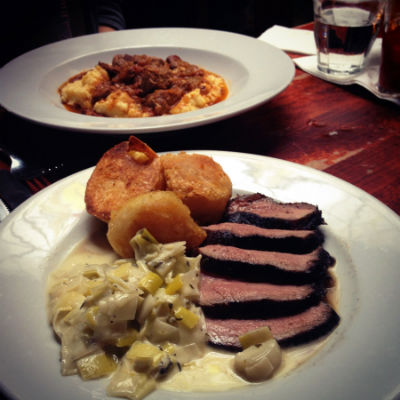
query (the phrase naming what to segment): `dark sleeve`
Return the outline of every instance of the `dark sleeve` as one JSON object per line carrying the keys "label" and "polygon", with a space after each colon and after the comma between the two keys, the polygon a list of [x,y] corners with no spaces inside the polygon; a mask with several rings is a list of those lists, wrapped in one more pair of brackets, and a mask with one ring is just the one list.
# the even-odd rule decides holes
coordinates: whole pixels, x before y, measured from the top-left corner
{"label": "dark sleeve", "polygon": [[123,13],[123,7],[122,9],[123,0],[93,0],[92,3],[94,7],[93,11],[95,20],[96,28],[100,25],[105,25],[113,28],[117,30],[125,29],[126,27],[125,19]]}

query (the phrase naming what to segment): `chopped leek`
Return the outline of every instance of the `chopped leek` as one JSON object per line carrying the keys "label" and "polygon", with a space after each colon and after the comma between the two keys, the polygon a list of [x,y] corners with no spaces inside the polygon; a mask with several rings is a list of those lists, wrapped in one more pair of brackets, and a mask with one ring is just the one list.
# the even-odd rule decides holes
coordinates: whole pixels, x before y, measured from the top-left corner
{"label": "chopped leek", "polygon": [[129,277],[129,273],[132,268],[132,265],[129,263],[126,263],[122,264],[117,268],[111,272],[112,275],[123,280],[127,280]]}
{"label": "chopped leek", "polygon": [[98,306],[93,306],[89,308],[88,309],[86,313],[86,319],[88,323],[89,326],[93,328],[97,325],[96,320],[96,315],[98,314],[99,308]]}
{"label": "chopped leek", "polygon": [[80,359],[76,362],[79,373],[83,380],[97,379],[98,378],[109,375],[117,368],[117,363],[113,358],[108,356],[104,353],[98,353]]}
{"label": "chopped leek", "polygon": [[182,288],[183,284],[180,273],[178,275],[174,277],[170,283],[166,286],[165,293],[168,295],[172,295],[176,293]]}
{"label": "chopped leek", "polygon": [[183,324],[190,329],[194,328],[198,322],[199,318],[199,316],[191,311],[184,307],[180,307],[173,313],[175,314],[175,318]]}
{"label": "chopped leek", "polygon": [[116,346],[119,347],[126,347],[130,346],[134,343],[137,338],[138,334],[138,331],[134,329],[131,329],[126,335],[118,337],[115,343]]}
{"label": "chopped leek", "polygon": [[157,347],[149,343],[137,341],[132,344],[132,345],[126,354],[126,357],[134,362],[135,369],[142,372],[150,369],[159,364],[165,353]]}
{"label": "chopped leek", "polygon": [[149,271],[140,281],[139,284],[140,288],[141,288],[152,294],[153,294],[162,286],[163,282],[162,278],[157,274],[153,272]]}
{"label": "chopped leek", "polygon": [[273,336],[270,330],[267,326],[261,328],[253,330],[242,335],[239,338],[240,343],[243,349],[245,349],[252,345],[255,345],[260,344],[268,340],[273,338]]}

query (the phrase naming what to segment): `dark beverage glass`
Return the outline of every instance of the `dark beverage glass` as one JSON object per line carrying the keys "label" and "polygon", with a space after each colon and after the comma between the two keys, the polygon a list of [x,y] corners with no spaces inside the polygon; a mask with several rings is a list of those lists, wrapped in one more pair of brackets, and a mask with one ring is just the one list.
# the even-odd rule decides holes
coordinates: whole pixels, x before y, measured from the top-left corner
{"label": "dark beverage glass", "polygon": [[384,16],[384,24],[382,38],[382,46],[381,61],[379,77],[379,91],[390,94],[400,95],[400,0],[387,0]]}

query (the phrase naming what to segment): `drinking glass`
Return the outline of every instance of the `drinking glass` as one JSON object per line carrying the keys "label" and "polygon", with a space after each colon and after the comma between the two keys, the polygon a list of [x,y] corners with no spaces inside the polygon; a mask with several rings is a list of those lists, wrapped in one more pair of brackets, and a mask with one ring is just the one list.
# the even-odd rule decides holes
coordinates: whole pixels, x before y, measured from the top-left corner
{"label": "drinking glass", "polygon": [[384,24],[382,38],[382,51],[379,80],[379,88],[381,92],[387,93],[393,95],[400,96],[400,0],[388,0],[385,7],[385,11]]}
{"label": "drinking glass", "polygon": [[344,75],[350,75],[360,72],[363,68],[366,57],[374,42],[379,31],[383,12],[384,0],[313,0],[314,4],[314,32],[317,49],[318,67],[321,71],[329,74]]}

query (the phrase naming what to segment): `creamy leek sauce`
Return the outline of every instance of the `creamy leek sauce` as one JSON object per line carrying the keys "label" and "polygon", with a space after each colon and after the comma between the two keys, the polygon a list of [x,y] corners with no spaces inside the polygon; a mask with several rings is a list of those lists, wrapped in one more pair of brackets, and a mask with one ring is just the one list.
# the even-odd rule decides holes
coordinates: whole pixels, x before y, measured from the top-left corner
{"label": "creamy leek sauce", "polygon": [[[187,392],[196,391],[223,391],[253,384],[243,379],[233,372],[232,367],[234,358],[234,354],[222,351],[216,351],[215,348],[209,347],[205,356],[199,360],[195,360],[185,365],[180,373],[176,374],[166,381],[161,383],[159,387],[166,390]],[[282,363],[271,379],[276,379],[287,374],[308,360],[322,348],[325,343],[325,339],[301,346],[297,346],[291,349],[282,349]]]}
{"label": "creamy leek sauce", "polygon": [[[223,391],[241,387],[252,384],[244,380],[232,371],[234,354],[224,350],[218,350],[214,347],[207,346],[206,354],[201,358],[190,362],[183,366],[180,372],[172,375],[166,380],[159,383],[158,387],[166,390],[183,392],[200,391]],[[62,276],[72,270],[78,265],[87,264],[110,264],[118,258],[112,250],[105,237],[104,232],[100,232],[78,244],[60,265],[49,276],[49,287]],[[308,360],[324,346],[327,337],[308,344],[282,350],[282,363],[271,379],[275,379],[284,376]],[[338,283],[335,273],[335,266],[330,271],[335,285],[328,289],[327,296],[329,302],[337,311],[338,303]]]}
{"label": "creamy leek sauce", "polygon": [[66,275],[78,265],[87,264],[110,264],[119,258],[116,255],[107,241],[103,231],[101,231],[92,235],[90,238],[84,240],[77,245],[61,263],[56,269],[49,274],[47,288],[52,287],[55,282],[59,280],[61,276]]}

